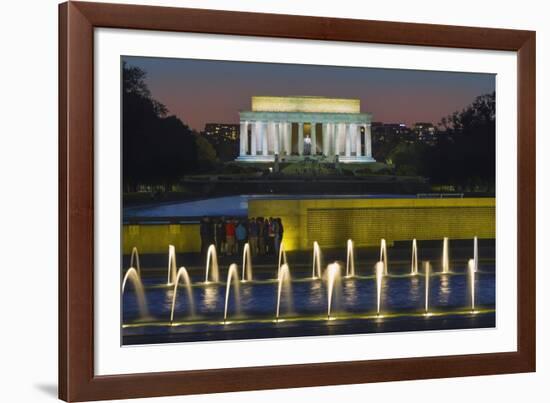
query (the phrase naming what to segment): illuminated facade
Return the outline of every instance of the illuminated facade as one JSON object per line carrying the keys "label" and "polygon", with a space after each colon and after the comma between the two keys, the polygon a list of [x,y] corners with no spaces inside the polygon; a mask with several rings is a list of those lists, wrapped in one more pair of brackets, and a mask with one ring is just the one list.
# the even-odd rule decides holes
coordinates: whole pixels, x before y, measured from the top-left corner
{"label": "illuminated facade", "polygon": [[333,98],[304,96],[288,97],[254,96],[251,103],[251,111],[240,111],[240,152],[237,161],[252,162],[273,162],[277,155],[280,161],[293,161],[303,159],[307,157],[331,162],[337,159],[341,162],[373,162],[371,142],[371,114],[360,112],[360,101],[356,99]]}

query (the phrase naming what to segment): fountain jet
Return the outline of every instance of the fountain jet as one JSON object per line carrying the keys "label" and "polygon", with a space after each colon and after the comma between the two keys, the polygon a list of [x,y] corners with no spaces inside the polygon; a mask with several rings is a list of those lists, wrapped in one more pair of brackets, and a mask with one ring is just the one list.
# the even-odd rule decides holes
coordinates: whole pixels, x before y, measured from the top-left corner
{"label": "fountain jet", "polygon": [[418,273],[418,260],[417,243],[416,239],[413,239],[412,244],[412,249],[411,268],[411,275],[417,275]]}
{"label": "fountain jet", "polygon": [[171,307],[171,311],[170,322],[172,323],[174,318],[174,314],[177,295],[178,288],[180,283],[180,279],[182,279],[186,290],[188,302],[190,310],[190,316],[194,316],[194,303],[191,285],[191,281],[188,273],[185,267],[181,266],[177,273],[175,282],[174,287]]}
{"label": "fountain jet", "polygon": [[321,250],[319,245],[317,241],[314,241],[313,246],[313,256],[312,273],[312,277],[313,279],[320,278],[321,276]]}
{"label": "fountain jet", "polygon": [[174,284],[177,272],[175,247],[173,245],[169,245],[168,262],[167,284],[168,285],[172,285]]}
{"label": "fountain jet", "polygon": [[448,273],[450,272],[449,261],[449,242],[448,237],[444,237],[443,242],[443,250],[442,265],[442,269],[443,273]]}
{"label": "fountain jet", "polygon": [[240,294],[239,285],[238,266],[233,263],[229,267],[226,285],[225,305],[224,310],[224,323],[226,323],[228,312],[228,305],[231,286],[233,284],[235,289],[234,293],[234,297],[236,309],[238,311],[240,307]]}
{"label": "fountain jet", "polygon": [[338,286],[340,286],[341,270],[341,265],[335,262],[328,265],[327,268],[327,278],[326,276],[327,282],[327,319],[330,319],[331,314],[333,297]]}
{"label": "fountain jet", "polygon": [[278,264],[278,269],[277,273],[278,277],[282,266],[287,264],[287,258],[283,240],[281,241],[279,249]]}
{"label": "fountain jet", "polygon": [[209,273],[211,277],[211,281],[215,282],[219,282],[219,269],[218,264],[217,253],[215,245],[211,244],[207,250],[207,254],[205,270],[205,283],[209,283]]}
{"label": "fountain jet", "polygon": [[468,264],[469,279],[470,285],[471,309],[473,313],[474,309],[475,311],[475,276],[476,270],[475,259],[469,259]]}
{"label": "fountain jet", "polygon": [[478,272],[479,266],[478,247],[478,239],[476,235],[474,238],[474,271]]}
{"label": "fountain jet", "polygon": [[376,286],[377,294],[377,315],[380,315],[381,303],[381,302],[382,280],[384,275],[384,262],[382,261],[378,261],[375,265]]}
{"label": "fountain jet", "polygon": [[290,275],[289,266],[285,263],[279,268],[278,279],[277,301],[276,310],[276,321],[278,321],[280,316],[280,309],[281,295],[284,287],[287,298],[287,306],[291,309],[292,304],[291,297],[292,299],[291,286],[291,279]]}
{"label": "fountain jet", "polygon": [[354,277],[355,275],[355,266],[354,247],[352,239],[348,239],[347,242],[347,247],[346,268],[346,277]]}
{"label": "fountain jet", "polygon": [[141,277],[141,273],[140,264],[139,255],[137,247],[134,246],[132,249],[130,261],[130,267],[134,267],[137,271],[137,272]]}
{"label": "fountain jet", "polygon": [[122,282],[121,293],[121,297],[123,296],[126,286],[127,282],[129,281],[133,284],[136,295],[141,319],[145,318],[149,315],[148,310],[143,284],[139,275],[137,271],[134,267],[130,267],[125,274]]}
{"label": "fountain jet", "polygon": [[431,265],[429,261],[425,261],[427,262],[424,262],[425,282],[425,313],[428,314],[429,310],[429,289],[430,279]]}
{"label": "fountain jet", "polygon": [[381,239],[380,252],[380,256],[379,261],[383,262],[384,274],[384,275],[388,275],[388,269],[387,250],[386,241],[385,239]]}
{"label": "fountain jet", "polygon": [[241,279],[242,282],[247,281],[252,281],[253,278],[252,273],[252,266],[250,248],[248,241],[244,246],[243,248],[242,267],[242,274]]}

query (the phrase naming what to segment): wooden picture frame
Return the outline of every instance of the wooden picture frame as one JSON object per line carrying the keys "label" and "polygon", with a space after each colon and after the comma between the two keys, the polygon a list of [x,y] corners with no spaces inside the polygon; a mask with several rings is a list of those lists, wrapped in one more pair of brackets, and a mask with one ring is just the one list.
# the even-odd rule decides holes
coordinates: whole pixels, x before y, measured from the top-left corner
{"label": "wooden picture frame", "polygon": [[[535,371],[535,83],[535,32],[525,31],[283,15],[126,5],[69,2],[59,5],[59,398],[68,401],[76,401],[206,393],[435,378],[526,372]],[[94,374],[94,110],[94,46],[93,31],[99,27],[302,39],[514,51],[518,57],[518,121],[517,134],[518,156],[518,204],[517,331],[518,348],[517,352],[309,364],[104,376]]]}

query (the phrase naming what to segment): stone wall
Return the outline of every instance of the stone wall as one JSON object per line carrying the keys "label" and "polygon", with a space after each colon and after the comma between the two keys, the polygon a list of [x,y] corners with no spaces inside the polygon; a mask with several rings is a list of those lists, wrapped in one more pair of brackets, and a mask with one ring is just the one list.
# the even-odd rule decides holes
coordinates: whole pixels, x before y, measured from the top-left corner
{"label": "stone wall", "polygon": [[200,240],[199,224],[187,224],[127,224],[123,225],[122,238],[123,236],[123,254],[130,254],[133,247],[136,246],[140,254],[151,253],[168,253],[168,245],[172,244],[175,246],[177,253],[188,252],[199,252],[201,247]]}
{"label": "stone wall", "polygon": [[254,200],[249,203],[249,216],[279,217],[283,220],[284,230],[284,241],[286,250],[311,249],[313,241],[318,241],[321,247],[343,247],[348,238],[353,239],[356,246],[378,246],[381,238],[385,238],[389,244],[399,240],[430,240],[441,239],[446,236],[452,239],[467,239],[477,236],[481,239],[495,237],[495,198],[435,199],[333,199],[311,200]]}

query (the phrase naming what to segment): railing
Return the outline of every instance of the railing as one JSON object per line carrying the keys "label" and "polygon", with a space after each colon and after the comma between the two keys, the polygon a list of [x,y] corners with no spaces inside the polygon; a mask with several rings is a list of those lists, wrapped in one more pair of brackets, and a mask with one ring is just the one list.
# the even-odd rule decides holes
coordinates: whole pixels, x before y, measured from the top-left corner
{"label": "railing", "polygon": [[464,193],[420,193],[415,196],[418,198],[462,198],[464,197]]}

